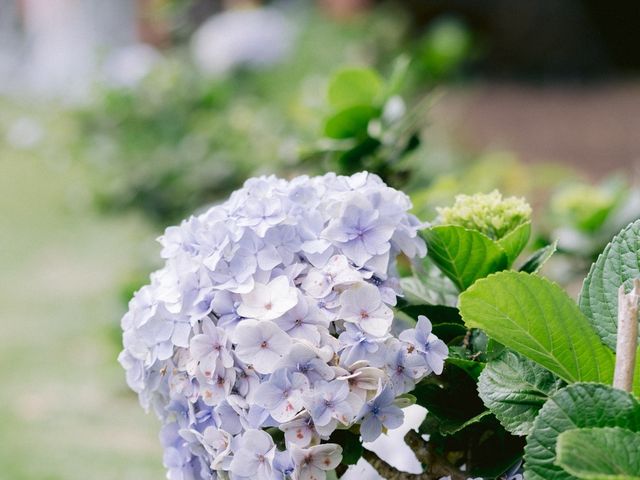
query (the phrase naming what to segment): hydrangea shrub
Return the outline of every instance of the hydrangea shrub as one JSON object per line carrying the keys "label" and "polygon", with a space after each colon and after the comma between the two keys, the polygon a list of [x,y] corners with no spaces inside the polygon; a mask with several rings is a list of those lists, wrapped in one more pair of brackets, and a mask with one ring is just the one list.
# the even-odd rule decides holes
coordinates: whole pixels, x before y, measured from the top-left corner
{"label": "hydrangea shrub", "polygon": [[285,478],[321,480],[342,461],[342,447],[330,440],[337,429],[358,432],[364,442],[373,440],[386,430],[401,426],[406,393],[427,376],[441,373],[449,348],[433,334],[431,322],[421,315],[414,327],[395,320],[392,308],[401,294],[395,261],[400,254],[412,260],[426,255],[426,245],[417,233],[423,226],[409,211],[411,203],[406,195],[385,185],[376,175],[361,173],[346,177],[330,174],[312,178],[304,176],[287,181],[273,177],[252,178],[226,202],[167,230],[160,239],[165,266],[151,275],[151,282],[136,293],[122,321],[125,348],[118,359],[126,370],[127,381],[146,409],[152,408],[162,421],[161,439],[164,449],[164,461],[170,479],[255,478],[262,480]]}
{"label": "hydrangea shrub", "polygon": [[[225,203],[167,230],[161,241],[166,263],[135,296],[123,321],[125,349],[120,357],[129,382],[146,408],[153,407],[163,423],[161,436],[169,479],[290,479],[321,480],[363,457],[382,477],[398,480],[517,480],[632,479],[640,479],[640,354],[637,350],[640,289],[640,220],[633,222],[610,242],[586,276],[579,302],[539,272],[556,248],[554,243],[519,261],[531,234],[530,208],[522,198],[502,198],[498,192],[457,198],[454,206],[441,209],[434,225],[422,224],[408,212],[411,205],[406,195],[386,186],[378,177],[365,173],[352,176],[299,177],[289,182],[271,177],[250,180]],[[413,401],[428,410],[422,424],[406,433],[404,440],[425,468],[419,475],[401,472],[361,445],[404,423],[402,407]],[[413,274],[399,279],[395,264],[400,255],[412,260]],[[407,296],[399,303],[399,284],[404,285]]]}

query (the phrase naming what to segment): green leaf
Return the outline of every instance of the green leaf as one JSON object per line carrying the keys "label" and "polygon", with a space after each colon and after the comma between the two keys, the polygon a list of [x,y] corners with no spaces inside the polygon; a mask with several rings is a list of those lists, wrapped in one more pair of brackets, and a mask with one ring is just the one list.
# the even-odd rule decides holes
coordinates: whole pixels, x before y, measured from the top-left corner
{"label": "green leaf", "polygon": [[628,226],[613,238],[593,265],[583,285],[579,301],[580,308],[587,317],[604,343],[615,351],[617,334],[617,319],[618,289],[623,283],[628,292],[635,277],[640,279],[640,219]]}
{"label": "green leaf", "polygon": [[510,232],[502,238],[498,240],[498,244],[502,247],[506,254],[508,259],[508,264],[511,265],[525,248],[529,240],[531,232],[531,222],[525,222]]}
{"label": "green leaf", "polygon": [[453,225],[444,225],[425,229],[423,233],[428,249],[428,255],[446,276],[451,279],[461,292],[465,290],[478,279],[508,267],[508,259],[503,249],[495,242],[480,232]]}
{"label": "green leaf", "polygon": [[569,473],[579,478],[587,480],[640,480],[640,433],[617,427],[615,428],[594,428],[569,430],[562,433],[558,438],[556,451],[557,457],[556,463]]}
{"label": "green leaf", "polygon": [[553,243],[539,249],[530,256],[520,268],[519,270],[523,272],[530,273],[537,273],[540,269],[552,255],[556,252],[557,246],[557,240],[553,242]]}
{"label": "green leaf", "polygon": [[467,332],[467,329],[463,325],[451,323],[441,323],[433,326],[432,331],[433,334],[446,343],[449,344],[455,340],[459,339],[463,339]]}
{"label": "green leaf", "polygon": [[325,124],[324,133],[327,137],[337,139],[346,139],[356,137],[360,138],[366,136],[367,128],[370,120],[378,114],[378,110],[370,106],[362,105],[357,105],[345,109],[338,112],[328,118]]}
{"label": "green leaf", "polygon": [[462,358],[450,357],[445,361],[456,366],[463,370],[476,381],[477,381],[486,365],[484,362],[475,361]]}
{"label": "green leaf", "polygon": [[417,400],[415,396],[411,394],[407,393],[405,393],[400,395],[394,400],[394,404],[400,408],[405,408],[412,405],[415,405]]}
{"label": "green leaf", "polygon": [[498,359],[488,362],[481,374],[478,384],[479,394],[485,404],[494,414],[505,428],[510,432],[517,435],[527,435],[530,431],[537,414],[547,399],[563,386],[563,382],[548,371],[537,364],[511,351],[506,351]]}
{"label": "green leaf", "polygon": [[334,75],[329,84],[328,95],[329,102],[333,108],[340,109],[357,105],[372,105],[378,101],[383,88],[383,82],[379,75],[373,70],[366,68],[351,68],[339,71]]}
{"label": "green leaf", "polygon": [[432,275],[420,277],[415,276],[400,278],[400,285],[407,301],[412,304],[422,304],[426,303],[435,305],[440,304],[452,305],[457,303],[458,293],[456,288],[449,279],[440,274],[437,276]]}
{"label": "green leaf", "polygon": [[534,274],[510,271],[497,273],[479,281],[460,296],[460,311],[467,327],[482,329],[491,337],[511,349],[538,363],[568,382],[589,381],[612,383],[614,359],[612,351],[602,344],[573,300],[556,284]]}
{"label": "green leaf", "polygon": [[436,295],[427,287],[421,279],[415,276],[405,277],[400,279],[400,285],[407,301],[413,304],[425,302],[436,303],[437,301]]}
{"label": "green leaf", "polygon": [[461,431],[470,426],[479,422],[486,417],[492,413],[488,410],[485,410],[479,414],[467,420],[460,422],[453,421],[449,419],[440,420],[439,425],[439,430],[441,434],[446,435],[451,435]]}
{"label": "green leaf", "polygon": [[463,322],[458,309],[454,307],[450,307],[442,305],[410,305],[400,310],[416,320],[420,314],[427,317],[433,325],[444,323],[453,323],[463,325]]}
{"label": "green leaf", "polygon": [[486,355],[488,361],[494,360],[498,358],[507,350],[505,346],[498,342],[494,339],[490,338],[487,344]]}
{"label": "green leaf", "polygon": [[566,480],[575,478],[556,464],[556,446],[558,437],[562,432],[578,428],[623,427],[635,431],[640,430],[640,403],[630,394],[605,385],[578,383],[560,390],[545,403],[534,423],[532,431],[527,438],[527,445],[525,449],[525,475],[528,480]]}

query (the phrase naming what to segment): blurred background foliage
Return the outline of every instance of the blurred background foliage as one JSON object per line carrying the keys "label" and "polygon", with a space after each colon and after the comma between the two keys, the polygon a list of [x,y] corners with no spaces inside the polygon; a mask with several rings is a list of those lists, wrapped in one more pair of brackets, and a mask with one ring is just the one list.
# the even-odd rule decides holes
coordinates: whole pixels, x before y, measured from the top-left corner
{"label": "blurred background foliage", "polygon": [[0,0],[0,185],[2,189],[0,242],[2,319],[0,407],[0,479],[149,479],[163,476],[154,419],[142,416],[115,360],[120,344],[119,318],[126,302],[157,265],[158,249],[152,241],[165,227],[226,197],[249,176],[274,173],[286,177],[307,173],[373,171],[412,196],[415,213],[426,222],[436,218],[436,207],[451,204],[456,194],[493,191],[524,196],[534,205],[535,229],[531,250],[558,239],[558,253],[545,265],[545,273],[576,291],[587,267],[613,234],[640,214],[640,194],[637,186],[640,116],[638,8],[630,1],[602,10],[591,0],[474,1],[470,0],[381,2],[361,0],[265,2],[198,0]]}
{"label": "blurred background foliage", "polygon": [[[276,22],[274,36],[295,36],[296,40],[270,64],[257,66],[250,63],[263,52],[244,52],[240,42],[261,41],[249,37],[228,46],[230,52],[219,52],[220,57],[238,55],[223,66],[226,61],[216,58],[201,58],[198,66],[181,45],[164,52],[148,71],[134,86],[120,87],[104,84],[97,86],[95,93],[96,102],[77,112],[81,133],[77,147],[83,156],[92,159],[106,181],[97,187],[99,207],[120,212],[124,208],[137,208],[162,225],[177,221],[197,208],[228,195],[250,175],[264,173],[284,173],[298,165],[300,143],[313,141],[317,136],[327,107],[320,92],[326,89],[327,76],[341,65],[377,63],[398,50],[404,23],[398,14],[366,16],[347,25],[342,25],[309,11],[292,6],[286,16],[278,11],[263,11],[259,22]],[[253,18],[254,10],[226,13],[225,21],[201,27],[210,29],[202,35],[231,35],[225,31]],[[314,53],[314,47],[320,44],[326,47]]]}

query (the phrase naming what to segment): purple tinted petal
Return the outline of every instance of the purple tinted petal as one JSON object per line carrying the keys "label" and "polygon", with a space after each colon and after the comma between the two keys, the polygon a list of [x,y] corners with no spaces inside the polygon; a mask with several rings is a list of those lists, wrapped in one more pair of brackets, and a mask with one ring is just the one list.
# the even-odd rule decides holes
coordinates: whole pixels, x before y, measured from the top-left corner
{"label": "purple tinted petal", "polygon": [[256,391],[255,402],[259,405],[270,410],[274,408],[285,399],[282,389],[270,383],[264,383],[259,385]]}
{"label": "purple tinted petal", "polygon": [[382,424],[379,419],[374,416],[375,415],[370,414],[370,415],[365,416],[360,426],[360,433],[364,442],[370,442],[374,440],[379,437],[382,432]]}
{"label": "purple tinted petal", "polygon": [[403,411],[399,408],[395,406],[391,406],[380,409],[378,416],[378,418],[387,429],[392,429],[399,428],[402,424],[404,420],[404,415]]}

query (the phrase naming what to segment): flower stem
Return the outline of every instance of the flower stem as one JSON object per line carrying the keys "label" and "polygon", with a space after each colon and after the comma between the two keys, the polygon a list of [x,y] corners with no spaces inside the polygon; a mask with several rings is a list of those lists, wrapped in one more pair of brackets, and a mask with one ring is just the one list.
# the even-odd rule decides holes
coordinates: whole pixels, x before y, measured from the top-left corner
{"label": "flower stem", "polygon": [[380,458],[372,451],[365,449],[362,457],[384,478],[388,480],[436,480],[448,476],[453,480],[466,480],[467,476],[439,455],[437,455],[435,451],[417,432],[410,430],[405,437],[405,441],[415,454],[417,458],[425,467],[425,472],[418,474],[414,474],[405,472],[398,470]]}
{"label": "flower stem", "polygon": [[613,385],[616,388],[631,392],[633,384],[634,373],[636,358],[636,354],[638,330],[638,302],[640,298],[640,279],[635,279],[632,290],[625,295],[624,286],[620,286],[618,294],[618,322],[616,352],[616,360]]}

